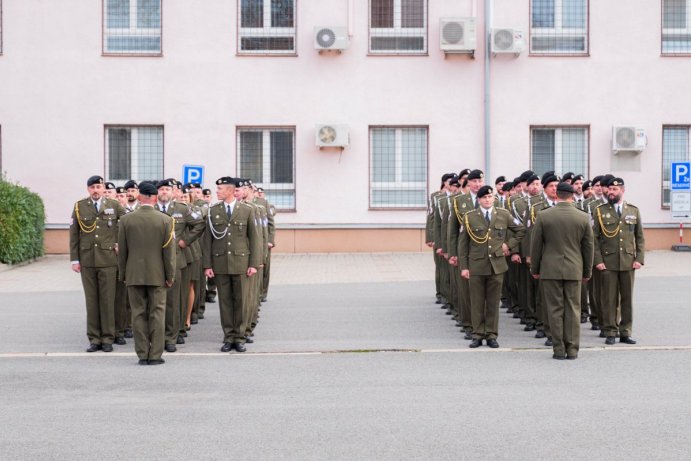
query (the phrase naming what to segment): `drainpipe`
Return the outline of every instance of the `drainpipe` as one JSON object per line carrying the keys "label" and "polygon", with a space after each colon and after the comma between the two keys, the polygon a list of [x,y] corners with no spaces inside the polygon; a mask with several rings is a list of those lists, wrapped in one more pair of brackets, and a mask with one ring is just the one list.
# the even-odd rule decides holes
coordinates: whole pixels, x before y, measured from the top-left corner
{"label": "drainpipe", "polygon": [[493,0],[484,0],[484,25],[483,30],[485,46],[484,67],[484,148],[485,166],[484,170],[486,178],[491,177],[490,173],[491,145],[491,129],[490,125],[491,93],[490,79],[491,41],[492,7]]}

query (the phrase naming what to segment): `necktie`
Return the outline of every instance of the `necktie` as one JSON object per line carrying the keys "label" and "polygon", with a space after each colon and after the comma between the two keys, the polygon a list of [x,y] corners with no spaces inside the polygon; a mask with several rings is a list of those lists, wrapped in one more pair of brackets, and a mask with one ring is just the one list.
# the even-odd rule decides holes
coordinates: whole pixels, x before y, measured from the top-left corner
{"label": "necktie", "polygon": [[99,213],[99,202],[94,202],[94,204],[97,214]]}
{"label": "necktie", "polygon": [[621,208],[618,204],[616,208],[616,209],[618,217],[621,217]]}
{"label": "necktie", "polygon": [[163,205],[162,208],[162,210],[165,214],[166,212],[166,205]]}
{"label": "necktie", "polygon": [[489,226],[490,223],[490,219],[489,210],[487,210],[485,216],[486,221]]}
{"label": "necktie", "polygon": [[474,207],[475,208],[477,209],[479,204],[477,196],[476,198],[475,196]]}
{"label": "necktie", "polygon": [[232,213],[230,205],[227,205],[227,215],[230,219],[230,217]]}

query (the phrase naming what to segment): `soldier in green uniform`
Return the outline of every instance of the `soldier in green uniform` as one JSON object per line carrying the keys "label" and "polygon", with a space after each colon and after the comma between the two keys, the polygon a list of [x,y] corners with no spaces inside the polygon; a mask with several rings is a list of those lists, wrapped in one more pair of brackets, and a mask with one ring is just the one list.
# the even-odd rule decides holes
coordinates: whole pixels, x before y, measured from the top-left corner
{"label": "soldier in green uniform", "polygon": [[[531,239],[533,227],[536,218],[535,207],[540,208],[543,196],[540,193],[541,187],[540,178],[530,171],[525,180],[525,194],[515,208],[521,212],[519,219],[526,227],[526,233],[521,243],[521,254],[522,258],[521,271],[521,280],[523,316],[526,325],[523,330],[529,332],[536,330],[538,322],[537,307],[539,283],[530,276],[531,254]],[[537,337],[544,337],[544,333],[540,333]]]}
{"label": "soldier in green uniform", "polygon": [[118,221],[126,212],[116,200],[108,199],[103,196],[105,182],[101,176],[92,176],[87,181],[87,188],[89,196],[75,203],[72,213],[70,228],[70,254],[72,270],[80,274],[84,290],[87,315],[87,336],[90,344],[86,352],[94,352],[99,350],[110,353],[113,349],[112,345],[115,339],[115,303],[117,272],[117,253]]}
{"label": "soldier in green uniform", "polygon": [[138,208],[140,204],[138,200],[139,191],[137,182],[133,180],[128,180],[123,186],[126,191],[127,203],[125,207],[127,211],[133,211]]}
{"label": "soldier in green uniform", "polygon": [[[204,316],[207,292],[207,280],[201,263],[200,261],[199,268],[199,291],[196,297],[195,305],[190,320],[190,324],[197,324],[199,319],[203,319]],[[208,213],[209,204],[203,197],[203,190],[201,184],[195,183],[189,184],[192,200],[192,205],[198,208],[202,215],[202,219],[205,223]],[[201,245],[201,239],[197,241],[202,253],[202,261],[203,259],[203,252],[206,248]]]}
{"label": "soldier in green uniform", "polygon": [[[632,344],[637,342],[631,337],[633,320],[633,291],[635,271],[641,268],[644,263],[645,242],[642,223],[639,210],[636,206],[623,200],[625,189],[623,178],[613,178],[608,185],[608,203],[598,206],[595,210],[594,236],[595,240],[595,268],[602,273],[602,291],[601,304],[602,326],[606,339],[605,343],[611,345],[615,343],[615,336],[619,334],[621,343]],[[617,309],[620,305],[622,319],[618,322]]]}
{"label": "soldier in green uniform", "polygon": [[441,289],[441,271],[440,256],[437,252],[434,240],[437,233],[435,221],[438,211],[437,206],[437,198],[444,193],[447,185],[446,182],[449,178],[448,174],[444,174],[441,179],[441,186],[439,190],[433,192],[430,196],[428,202],[425,235],[425,241],[427,246],[433,249],[433,256],[435,267],[435,288],[436,304],[443,304]]}
{"label": "soldier in green uniform", "polygon": [[236,186],[242,181],[229,177],[221,177],[216,182],[219,202],[210,207],[203,242],[207,249],[203,263],[207,277],[214,277],[218,288],[219,309],[223,334],[223,344],[221,351],[228,352],[233,348],[240,353],[245,351],[245,333],[242,329],[244,324],[243,313],[244,300],[243,295],[247,290],[246,286],[255,275],[261,263],[262,251],[254,208],[237,200],[234,194]]}
{"label": "soldier in green uniform", "polygon": [[448,215],[445,216],[444,209],[444,202],[450,194],[449,187],[449,182],[457,176],[453,173],[448,173],[442,176],[443,187],[439,194],[435,197],[434,205],[434,221],[433,225],[434,233],[434,249],[437,256],[436,262],[439,272],[439,290],[443,302],[441,307],[444,309],[449,309],[450,291],[450,280],[447,259],[444,255],[443,240],[443,234],[446,230],[445,223],[448,219]]}
{"label": "soldier in green uniform", "polygon": [[119,268],[120,280],[126,282],[133,313],[135,348],[140,365],[156,365],[164,363],[162,356],[165,339],[165,321],[166,287],[170,288],[174,282],[175,269],[174,228],[173,219],[153,209],[156,198],[157,189],[154,185],[146,182],[140,186],[142,206],[136,211],[128,214],[122,218],[119,239]]}
{"label": "soldier in green uniform", "polygon": [[[216,298],[217,293],[217,289],[213,277],[206,277],[207,282],[206,291],[206,297],[205,301],[208,303],[214,303]],[[202,189],[202,197],[203,199],[209,207],[211,206],[213,201],[211,191],[210,189]],[[204,312],[201,312],[202,316],[203,319]],[[207,210],[207,217],[208,215],[208,208]],[[207,222],[206,217],[205,218],[205,222]]]}
{"label": "soldier in green uniform", "polygon": [[263,276],[262,280],[260,302],[266,302],[267,300],[268,290],[270,279],[271,256],[272,250],[275,246],[275,221],[276,209],[274,205],[270,203],[265,199],[263,188],[256,188],[256,192],[255,201],[264,206],[267,211],[268,250],[263,269]]}
{"label": "soldier in green uniform", "polygon": [[489,186],[483,186],[477,191],[478,207],[463,215],[464,230],[459,236],[459,254],[458,258],[462,278],[469,281],[472,327],[473,325],[471,348],[478,348],[485,339],[489,347],[497,348],[499,301],[501,290],[503,274],[509,269],[505,257],[511,255],[512,260],[519,261],[521,257],[518,253],[519,245],[525,231],[522,225],[516,223],[508,211],[494,206],[493,189]]}
{"label": "soldier in green uniform", "polygon": [[557,202],[555,206],[540,212],[533,228],[531,247],[531,273],[535,279],[539,279],[543,287],[544,298],[543,302],[548,310],[550,327],[553,344],[553,358],[560,360],[565,358],[576,359],[579,351],[580,333],[581,284],[586,282],[591,276],[593,255],[593,234],[587,214],[575,207],[573,202],[574,188],[566,182],[560,182],[557,186]]}
{"label": "soldier in green uniform", "polygon": [[177,351],[176,344],[184,344],[184,338],[180,335],[181,323],[183,330],[185,317],[181,316],[183,311],[186,313],[190,279],[188,265],[191,261],[191,252],[187,256],[188,247],[195,241],[200,238],[204,230],[204,223],[201,218],[201,214],[193,210],[186,204],[173,199],[176,182],[172,179],[167,179],[157,182],[157,190],[158,194],[155,208],[173,219],[175,231],[175,269],[174,284],[168,288],[166,296],[165,323],[165,349],[168,353]]}
{"label": "soldier in green uniform", "polygon": [[[592,277],[588,284],[588,295],[589,297],[591,330],[597,331],[601,329],[602,320],[601,313],[602,279],[601,272],[597,270],[593,270]],[[591,197],[584,202],[584,208],[589,214],[591,221],[591,226],[594,226],[594,212],[597,207],[607,202],[607,198],[602,195],[602,189],[601,184],[603,176],[599,175],[594,177],[591,183],[592,192]]]}
{"label": "soldier in green uniform", "polygon": [[105,182],[104,186],[104,192],[103,194],[105,198],[112,200],[117,200],[117,188],[114,183],[110,182]]}

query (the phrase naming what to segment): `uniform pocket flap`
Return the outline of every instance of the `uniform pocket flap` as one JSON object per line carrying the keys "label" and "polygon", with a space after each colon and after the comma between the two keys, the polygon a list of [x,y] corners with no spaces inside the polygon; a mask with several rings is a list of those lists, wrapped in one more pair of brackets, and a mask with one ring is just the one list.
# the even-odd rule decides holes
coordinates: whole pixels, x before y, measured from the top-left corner
{"label": "uniform pocket flap", "polygon": [[233,254],[239,256],[245,256],[250,254],[250,251],[248,250],[233,250]]}

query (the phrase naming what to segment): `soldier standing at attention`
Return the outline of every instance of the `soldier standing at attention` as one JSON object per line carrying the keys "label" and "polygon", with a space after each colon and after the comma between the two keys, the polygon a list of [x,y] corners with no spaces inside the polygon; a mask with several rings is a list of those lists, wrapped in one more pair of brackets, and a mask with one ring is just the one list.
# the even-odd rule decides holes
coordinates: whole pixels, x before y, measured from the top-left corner
{"label": "soldier standing at attention", "polygon": [[123,186],[126,192],[127,201],[126,208],[127,211],[133,211],[139,207],[139,203],[138,198],[139,193],[138,186],[137,182],[133,180],[128,180]]}
{"label": "soldier standing at attention", "polygon": [[274,205],[270,203],[265,199],[263,188],[257,188],[256,191],[255,201],[264,206],[267,211],[268,248],[268,251],[263,270],[263,276],[261,288],[260,302],[267,302],[268,288],[270,280],[270,274],[271,256],[272,250],[275,246],[275,221],[276,209]]}
{"label": "soldier standing at attention", "polygon": [[565,358],[576,359],[579,351],[580,337],[581,284],[587,282],[592,272],[593,248],[593,234],[587,214],[575,207],[573,202],[574,188],[566,182],[560,182],[557,186],[557,202],[555,206],[540,212],[533,228],[531,246],[531,275],[542,282],[544,298],[543,302],[547,309],[553,344],[553,358],[560,360]]}
{"label": "soldier standing at attention", "polygon": [[220,318],[223,331],[223,341],[222,352],[228,352],[233,348],[238,352],[245,352],[245,335],[242,329],[244,324],[243,313],[243,296],[247,291],[250,278],[256,274],[261,262],[262,254],[260,230],[257,228],[254,208],[235,199],[234,192],[237,185],[241,186],[242,181],[229,177],[223,177],[216,180],[218,203],[210,207],[203,243],[206,248],[203,264],[207,277],[214,277],[218,291]]}
{"label": "soldier standing at attention", "polygon": [[123,217],[119,237],[119,258],[120,280],[126,283],[133,313],[135,348],[140,365],[156,365],[164,363],[162,356],[165,340],[165,322],[166,288],[173,287],[175,271],[175,243],[173,219],[157,211],[153,207],[156,202],[157,188],[148,182],[143,182],[140,187],[141,208]]}
{"label": "soldier standing at attention", "polygon": [[479,206],[463,216],[465,230],[460,236],[458,261],[461,268],[461,277],[469,281],[472,327],[473,327],[471,348],[478,348],[485,339],[490,348],[499,348],[497,340],[498,332],[499,302],[504,274],[508,269],[506,257],[511,255],[512,262],[520,261],[518,248],[525,231],[523,226],[514,222],[514,218],[508,211],[493,206],[494,201],[493,190],[490,186],[482,186],[478,192]]}
{"label": "soldier standing at attention", "polygon": [[[645,243],[640,213],[637,207],[623,200],[625,190],[623,178],[614,178],[608,182],[608,203],[601,205],[595,209],[594,235],[595,239],[595,268],[602,273],[602,289],[601,304],[602,326],[606,339],[605,343],[611,345],[615,343],[615,335],[619,334],[621,343],[637,344],[631,336],[633,319],[633,305],[632,301],[635,271],[644,265],[644,249]],[[617,319],[617,305],[621,305],[621,321]]]}
{"label": "soldier standing at attention", "polygon": [[110,182],[105,182],[105,186],[103,196],[108,199],[117,200],[117,194],[116,189],[117,189],[114,183]]}
{"label": "soldier standing at attention", "polygon": [[89,197],[76,202],[72,213],[70,229],[70,254],[72,270],[80,274],[84,290],[87,314],[87,336],[90,344],[86,351],[91,353],[100,350],[110,353],[113,349],[112,344],[115,339],[115,322],[114,318],[117,271],[117,246],[118,220],[126,213],[118,202],[104,197],[104,179],[100,176],[92,176],[86,181]]}

